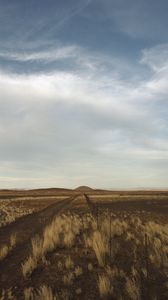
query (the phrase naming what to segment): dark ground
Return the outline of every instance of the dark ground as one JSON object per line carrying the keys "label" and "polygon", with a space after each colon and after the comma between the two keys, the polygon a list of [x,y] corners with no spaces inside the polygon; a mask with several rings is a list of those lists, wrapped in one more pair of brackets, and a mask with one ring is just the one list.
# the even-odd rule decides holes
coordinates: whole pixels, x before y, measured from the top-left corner
{"label": "dark ground", "polygon": [[[34,235],[42,233],[44,227],[49,223],[50,223],[54,216],[59,214],[68,210],[76,211],[80,213],[84,211],[90,211],[96,215],[98,215],[102,210],[109,209],[120,216],[126,212],[127,214],[140,216],[143,220],[154,220],[160,223],[167,223],[168,217],[168,192],[164,191],[159,192],[154,191],[118,192],[102,193],[102,191],[89,191],[89,195],[85,193],[84,201],[77,195],[80,195],[80,191],[64,190],[53,189],[51,190],[17,191],[0,191],[0,199],[8,199],[16,197],[33,197],[33,198],[41,196],[55,196],[53,195],[67,196],[67,199],[62,199],[56,198],[54,202],[45,208],[30,215],[22,217],[14,222],[0,229],[0,245],[7,244],[12,233],[17,233],[17,245],[9,254],[5,259],[0,262],[0,290],[8,288],[12,288],[17,296],[19,300],[22,300],[22,295],[21,290],[28,285],[37,286],[42,282],[52,283],[52,281],[57,282],[57,276],[55,276],[53,280],[52,274],[57,271],[53,268],[53,272],[46,267],[44,273],[39,270],[35,271],[31,279],[25,281],[21,272],[21,264],[29,254],[31,249],[31,239]],[[97,299],[98,295],[92,289],[92,282],[97,280],[95,278],[87,278],[86,295],[84,293],[81,299],[87,299],[88,288],[90,291],[90,299]],[[84,269],[88,263],[93,260],[92,253],[87,255],[87,259],[81,248],[81,252],[76,263],[82,265]],[[79,287],[86,285],[85,280],[83,283],[83,279],[79,279]],[[59,260],[61,260],[61,256],[67,255],[66,250],[59,254]],[[108,194],[113,196],[111,198],[103,197],[103,194],[107,196]],[[73,257],[75,262],[75,257],[74,253],[70,253]],[[53,259],[51,255],[50,259],[51,263]],[[76,299],[80,299],[79,295]]]}

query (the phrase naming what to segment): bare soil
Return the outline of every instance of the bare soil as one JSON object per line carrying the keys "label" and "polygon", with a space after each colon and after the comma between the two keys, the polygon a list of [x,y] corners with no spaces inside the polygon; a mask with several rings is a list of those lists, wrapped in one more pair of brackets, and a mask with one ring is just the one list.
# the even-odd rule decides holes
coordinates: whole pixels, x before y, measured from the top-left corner
{"label": "bare soil", "polygon": [[[76,212],[80,215],[89,210],[98,220],[100,212],[107,209],[122,217],[126,212],[128,217],[133,215],[138,216],[143,220],[154,220],[160,223],[168,223],[168,191],[155,191],[117,192],[106,192],[90,190],[88,194],[82,194],[85,196],[80,198],[80,189],[74,192],[71,190],[56,189],[44,190],[40,189],[31,191],[14,191],[6,190],[0,191],[0,199],[15,199],[16,206],[19,206],[22,200],[25,206],[39,210],[29,215],[20,218],[5,227],[0,228],[0,246],[9,242],[10,236],[15,232],[17,236],[17,243],[15,247],[4,260],[0,261],[0,290],[11,288],[19,300],[23,299],[23,291],[25,287],[30,286],[37,288],[43,283],[47,284],[58,289],[62,289],[59,283],[62,275],[55,262],[62,261],[66,256],[71,255],[75,264],[81,266],[84,271],[90,262],[93,264],[95,270],[101,271],[92,252],[86,253],[84,249],[78,245],[69,250],[65,249],[61,249],[55,253],[50,253],[47,258],[50,263],[50,266],[44,265],[42,269],[38,268],[32,275],[31,278],[24,280],[21,270],[21,265],[29,255],[31,250],[31,240],[36,234],[40,235],[46,225],[50,223],[55,216],[67,211]],[[97,280],[96,276],[89,272],[87,278],[79,277],[75,285],[70,288],[74,289],[73,300],[84,299],[90,300],[95,299],[99,299],[99,295],[96,288]],[[82,286],[82,298],[79,294],[75,296],[75,289]]]}
{"label": "bare soil", "polygon": [[50,205],[44,209],[38,212],[32,213],[31,215],[25,216],[20,218],[14,222],[0,229],[0,238],[1,244],[8,244],[11,234],[16,233],[17,237],[17,245],[10,253],[5,259],[0,262],[0,288],[16,287],[18,290],[23,280],[21,273],[21,263],[25,260],[29,253],[31,244],[30,242],[32,237],[40,233],[47,224],[50,223],[54,216],[66,210],[70,209],[74,200],[75,200],[76,196],[72,196],[63,201],[64,200],[57,200],[56,203]]}

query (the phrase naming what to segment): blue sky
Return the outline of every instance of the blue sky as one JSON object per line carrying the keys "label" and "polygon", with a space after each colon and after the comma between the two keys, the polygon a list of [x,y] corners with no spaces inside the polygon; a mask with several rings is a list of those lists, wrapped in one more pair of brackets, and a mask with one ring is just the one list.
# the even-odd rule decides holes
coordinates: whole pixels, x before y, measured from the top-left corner
{"label": "blue sky", "polygon": [[122,188],[168,188],[168,30],[168,4],[166,0],[157,1],[153,0],[72,0],[64,1],[24,0],[0,1],[0,188],[25,188],[58,186],[75,187],[79,185],[87,185],[95,187],[118,189]]}

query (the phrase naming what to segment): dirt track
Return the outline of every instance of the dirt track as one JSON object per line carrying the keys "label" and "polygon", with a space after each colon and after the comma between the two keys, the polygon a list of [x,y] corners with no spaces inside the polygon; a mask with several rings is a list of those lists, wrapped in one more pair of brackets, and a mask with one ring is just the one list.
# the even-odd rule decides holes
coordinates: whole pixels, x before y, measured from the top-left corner
{"label": "dirt track", "polygon": [[21,265],[28,255],[30,253],[31,245],[30,241],[33,236],[42,232],[44,227],[49,223],[55,215],[57,215],[70,208],[77,197],[76,195],[71,197],[64,200],[57,201],[57,203],[51,205],[39,212],[34,213],[30,215],[25,216],[8,225],[4,228],[0,228],[0,244],[6,244],[9,240],[12,233],[17,233],[17,244],[16,246],[3,261],[0,262],[0,291],[3,287],[3,289],[12,287],[19,290],[19,286],[23,285],[23,277],[21,273]]}
{"label": "dirt track", "polygon": [[[3,261],[0,262],[0,290],[5,289],[12,288],[15,292],[17,299],[22,300],[23,296],[22,292],[25,287],[32,285],[31,278],[24,279],[21,270],[21,265],[29,255],[31,248],[31,238],[37,234],[41,234],[45,226],[57,215],[68,210],[76,210],[80,212],[87,207],[98,220],[99,211],[107,208],[114,212],[130,211],[135,212],[138,210],[144,212],[145,221],[149,215],[145,212],[152,212],[152,216],[154,214],[158,215],[161,220],[165,220],[167,223],[168,203],[167,194],[165,200],[161,200],[151,198],[147,200],[141,199],[128,199],[124,200],[120,198],[112,201],[105,199],[103,201],[98,197],[94,199],[89,195],[84,193],[80,193],[65,199],[56,199],[54,204],[51,204],[46,208],[38,212],[19,218],[14,222],[0,229],[0,245],[7,244],[10,238],[11,234],[16,232],[17,236],[17,242],[16,246]],[[40,276],[38,272],[36,276]],[[37,271],[41,273],[41,270]],[[151,220],[151,215],[149,217]]]}

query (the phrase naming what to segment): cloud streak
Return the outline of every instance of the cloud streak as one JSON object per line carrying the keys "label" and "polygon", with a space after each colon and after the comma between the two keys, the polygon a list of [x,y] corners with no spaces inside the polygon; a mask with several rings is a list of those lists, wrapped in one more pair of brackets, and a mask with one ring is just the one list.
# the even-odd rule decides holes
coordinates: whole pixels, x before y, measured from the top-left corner
{"label": "cloud streak", "polygon": [[[147,180],[149,186],[162,187],[166,185],[165,176],[167,162],[168,158],[167,154],[168,146],[167,142],[168,130],[165,96],[167,92],[168,70],[163,68],[157,53],[155,55],[155,48],[144,50],[139,65],[144,64],[144,73],[149,66],[152,71],[146,80],[143,75],[141,80],[125,80],[113,69],[114,61],[110,62],[108,57],[104,57],[105,64],[102,56],[96,56],[96,62],[92,68],[83,67],[83,62],[88,62],[90,57],[94,57],[93,53],[88,54],[82,49],[78,48],[77,53],[79,69],[57,70],[51,72],[26,74],[9,73],[0,71],[0,138],[1,142],[0,153],[2,171],[9,185],[17,183],[19,187],[27,187],[32,185],[32,178],[37,178],[35,185],[43,185],[46,177],[46,185],[65,185],[74,186],[81,182],[102,187],[140,187],[145,186]],[[76,50],[73,45],[57,50],[59,60],[61,55],[66,56],[69,63],[74,61],[73,56]],[[32,59],[49,59],[43,54],[36,53]],[[161,48],[164,53],[167,45]],[[4,181],[1,181],[1,186],[4,187]],[[100,180],[96,174],[101,174]],[[22,176],[26,180],[19,180]],[[32,164],[30,169],[28,161]],[[122,71],[122,66],[117,67]],[[102,181],[103,176],[106,180]]]}
{"label": "cloud streak", "polygon": [[38,61],[43,62],[50,62],[57,61],[74,57],[76,52],[78,48],[75,46],[66,46],[64,47],[60,47],[57,49],[53,49],[45,51],[33,52],[22,52],[18,53],[8,52],[6,51],[0,52],[0,57],[4,59],[17,61],[20,62]]}
{"label": "cloud streak", "polygon": [[167,186],[168,166],[168,104],[167,100],[168,90],[168,58],[167,13],[168,5],[165,0],[134,1],[114,0],[83,1],[71,0],[67,1],[41,0],[40,4],[33,0],[31,1],[7,1],[1,3],[0,16],[0,187],[67,186],[88,185],[107,188],[152,187],[163,187]]}

